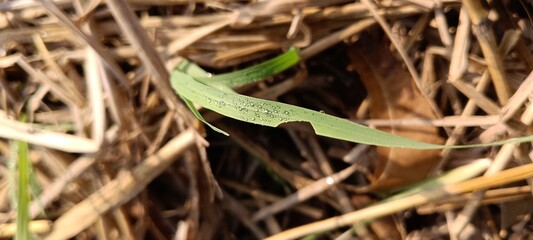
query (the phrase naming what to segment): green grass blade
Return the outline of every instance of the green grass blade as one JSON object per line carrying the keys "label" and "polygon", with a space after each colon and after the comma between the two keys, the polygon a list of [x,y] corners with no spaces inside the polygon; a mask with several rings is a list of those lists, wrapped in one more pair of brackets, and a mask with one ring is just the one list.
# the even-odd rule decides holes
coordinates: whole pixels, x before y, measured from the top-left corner
{"label": "green grass blade", "polygon": [[31,239],[31,235],[29,231],[29,212],[30,194],[28,189],[30,178],[30,165],[28,155],[28,143],[21,141],[16,141],[17,148],[18,162],[18,186],[17,199],[18,197],[17,206],[17,216],[16,223],[17,227],[15,239],[24,240]]}
{"label": "green grass blade", "polygon": [[265,79],[283,71],[300,61],[297,48],[291,48],[290,50],[272,59],[248,68],[239,71],[211,76],[208,73],[193,63],[187,61],[183,61],[178,65],[176,69],[185,73],[191,76],[201,82],[213,86],[213,84],[224,85],[230,88],[238,87]]}
{"label": "green grass blade", "polygon": [[[9,193],[12,206],[17,211],[16,220],[16,228],[15,239],[31,239],[32,235],[29,229],[30,216],[29,212],[31,197],[31,193],[38,198],[39,190],[38,184],[29,157],[29,147],[27,142],[21,141],[14,140],[9,141],[10,149],[10,154],[8,160],[9,175],[8,179],[9,183]],[[21,121],[26,121],[26,116],[21,117]]]}
{"label": "green grass blade", "polygon": [[[216,87],[222,83],[232,87],[256,81],[260,78],[271,76],[289,67],[299,59],[296,50],[292,50],[279,56],[274,59],[255,66],[232,73],[219,75],[215,77],[205,77],[207,73],[191,63],[187,63],[186,69],[182,66],[172,72],[170,81],[173,88],[191,106],[193,102],[228,117],[251,123],[272,127],[276,127],[283,123],[294,122],[306,122],[310,123],[318,135],[359,143],[379,146],[421,149],[464,148],[494,146],[510,143],[527,142],[533,141],[533,135],[520,138],[516,138],[485,144],[478,144],[455,146],[447,146],[416,141],[367,127],[348,120],[336,117],[319,112],[291,105],[242,95]],[[195,115],[205,122],[194,108]]]}

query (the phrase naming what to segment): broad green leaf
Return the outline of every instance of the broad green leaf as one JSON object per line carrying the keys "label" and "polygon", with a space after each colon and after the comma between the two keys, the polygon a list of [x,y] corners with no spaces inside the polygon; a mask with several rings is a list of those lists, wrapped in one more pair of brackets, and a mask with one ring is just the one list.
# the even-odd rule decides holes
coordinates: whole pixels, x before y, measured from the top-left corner
{"label": "broad green leaf", "polygon": [[512,142],[525,142],[533,140],[533,136],[529,136],[521,138],[517,138],[486,144],[478,144],[458,146],[446,146],[421,142],[387,133],[379,130],[373,129],[351,121],[315,111],[283,103],[260,99],[234,93],[226,92],[204,84],[196,80],[190,76],[180,71],[174,71],[171,76],[172,80],[171,83],[174,90],[184,98],[228,117],[251,123],[272,127],[276,127],[282,123],[295,122],[307,122],[311,124],[317,134],[323,136],[354,142],[379,146],[424,149],[461,148],[499,145]]}
{"label": "broad green leaf", "polygon": [[[193,102],[228,117],[251,123],[272,127],[276,127],[283,123],[294,122],[308,122],[318,135],[359,143],[389,147],[424,149],[462,148],[492,146],[501,145],[507,143],[513,143],[533,141],[533,136],[520,137],[486,144],[477,144],[457,146],[448,146],[421,142],[373,129],[357,123],[323,113],[283,103],[260,99],[238,94],[227,88],[241,86],[273,75],[282,71],[298,62],[299,58],[297,50],[291,50],[273,59],[252,67],[231,73],[212,76],[199,67],[187,61],[180,65],[172,72],[170,81],[173,88],[186,102],[193,112],[200,120],[205,121],[191,103]],[[221,129],[213,128],[220,133]]]}

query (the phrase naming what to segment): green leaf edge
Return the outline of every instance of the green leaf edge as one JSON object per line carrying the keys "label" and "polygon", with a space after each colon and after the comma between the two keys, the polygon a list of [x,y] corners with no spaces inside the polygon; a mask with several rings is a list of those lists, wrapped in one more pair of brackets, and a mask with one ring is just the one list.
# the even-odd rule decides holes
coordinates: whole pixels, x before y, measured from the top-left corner
{"label": "green leaf edge", "polygon": [[200,121],[207,125],[212,129],[215,131],[227,136],[229,136],[230,135],[226,132],[207,122],[196,108],[194,105],[194,103],[187,99],[182,97],[182,99],[186,104],[187,106]]}

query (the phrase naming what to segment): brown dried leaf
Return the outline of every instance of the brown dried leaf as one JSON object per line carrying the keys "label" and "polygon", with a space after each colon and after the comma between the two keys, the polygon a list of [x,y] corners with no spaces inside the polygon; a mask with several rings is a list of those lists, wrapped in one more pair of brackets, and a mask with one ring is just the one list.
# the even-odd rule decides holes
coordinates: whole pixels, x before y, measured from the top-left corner
{"label": "brown dried leaf", "polygon": [[[370,104],[370,114],[372,119],[397,119],[412,118],[435,119],[436,117],[429,104],[416,87],[411,76],[389,50],[387,45],[376,37],[364,36],[350,50],[351,66],[359,75],[368,92],[368,96]],[[377,147],[378,158],[374,175],[377,180],[371,184],[371,189],[389,189],[409,184],[424,179],[427,175],[439,161],[439,150],[421,150]],[[431,143],[441,144],[444,140],[439,136],[437,127],[429,126],[393,126],[389,127],[380,127],[381,130],[420,141]]]}

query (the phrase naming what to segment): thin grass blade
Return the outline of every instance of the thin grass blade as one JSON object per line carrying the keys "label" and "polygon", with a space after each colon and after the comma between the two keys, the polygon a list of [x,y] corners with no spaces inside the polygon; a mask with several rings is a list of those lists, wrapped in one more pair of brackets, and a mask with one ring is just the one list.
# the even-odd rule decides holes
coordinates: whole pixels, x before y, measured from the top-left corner
{"label": "thin grass blade", "polygon": [[28,143],[21,141],[14,141],[17,146],[18,170],[18,175],[17,208],[17,217],[16,222],[17,228],[16,235],[15,239],[22,240],[31,239],[31,234],[29,231],[29,213],[30,193],[28,188],[30,181],[30,165],[28,155]]}

